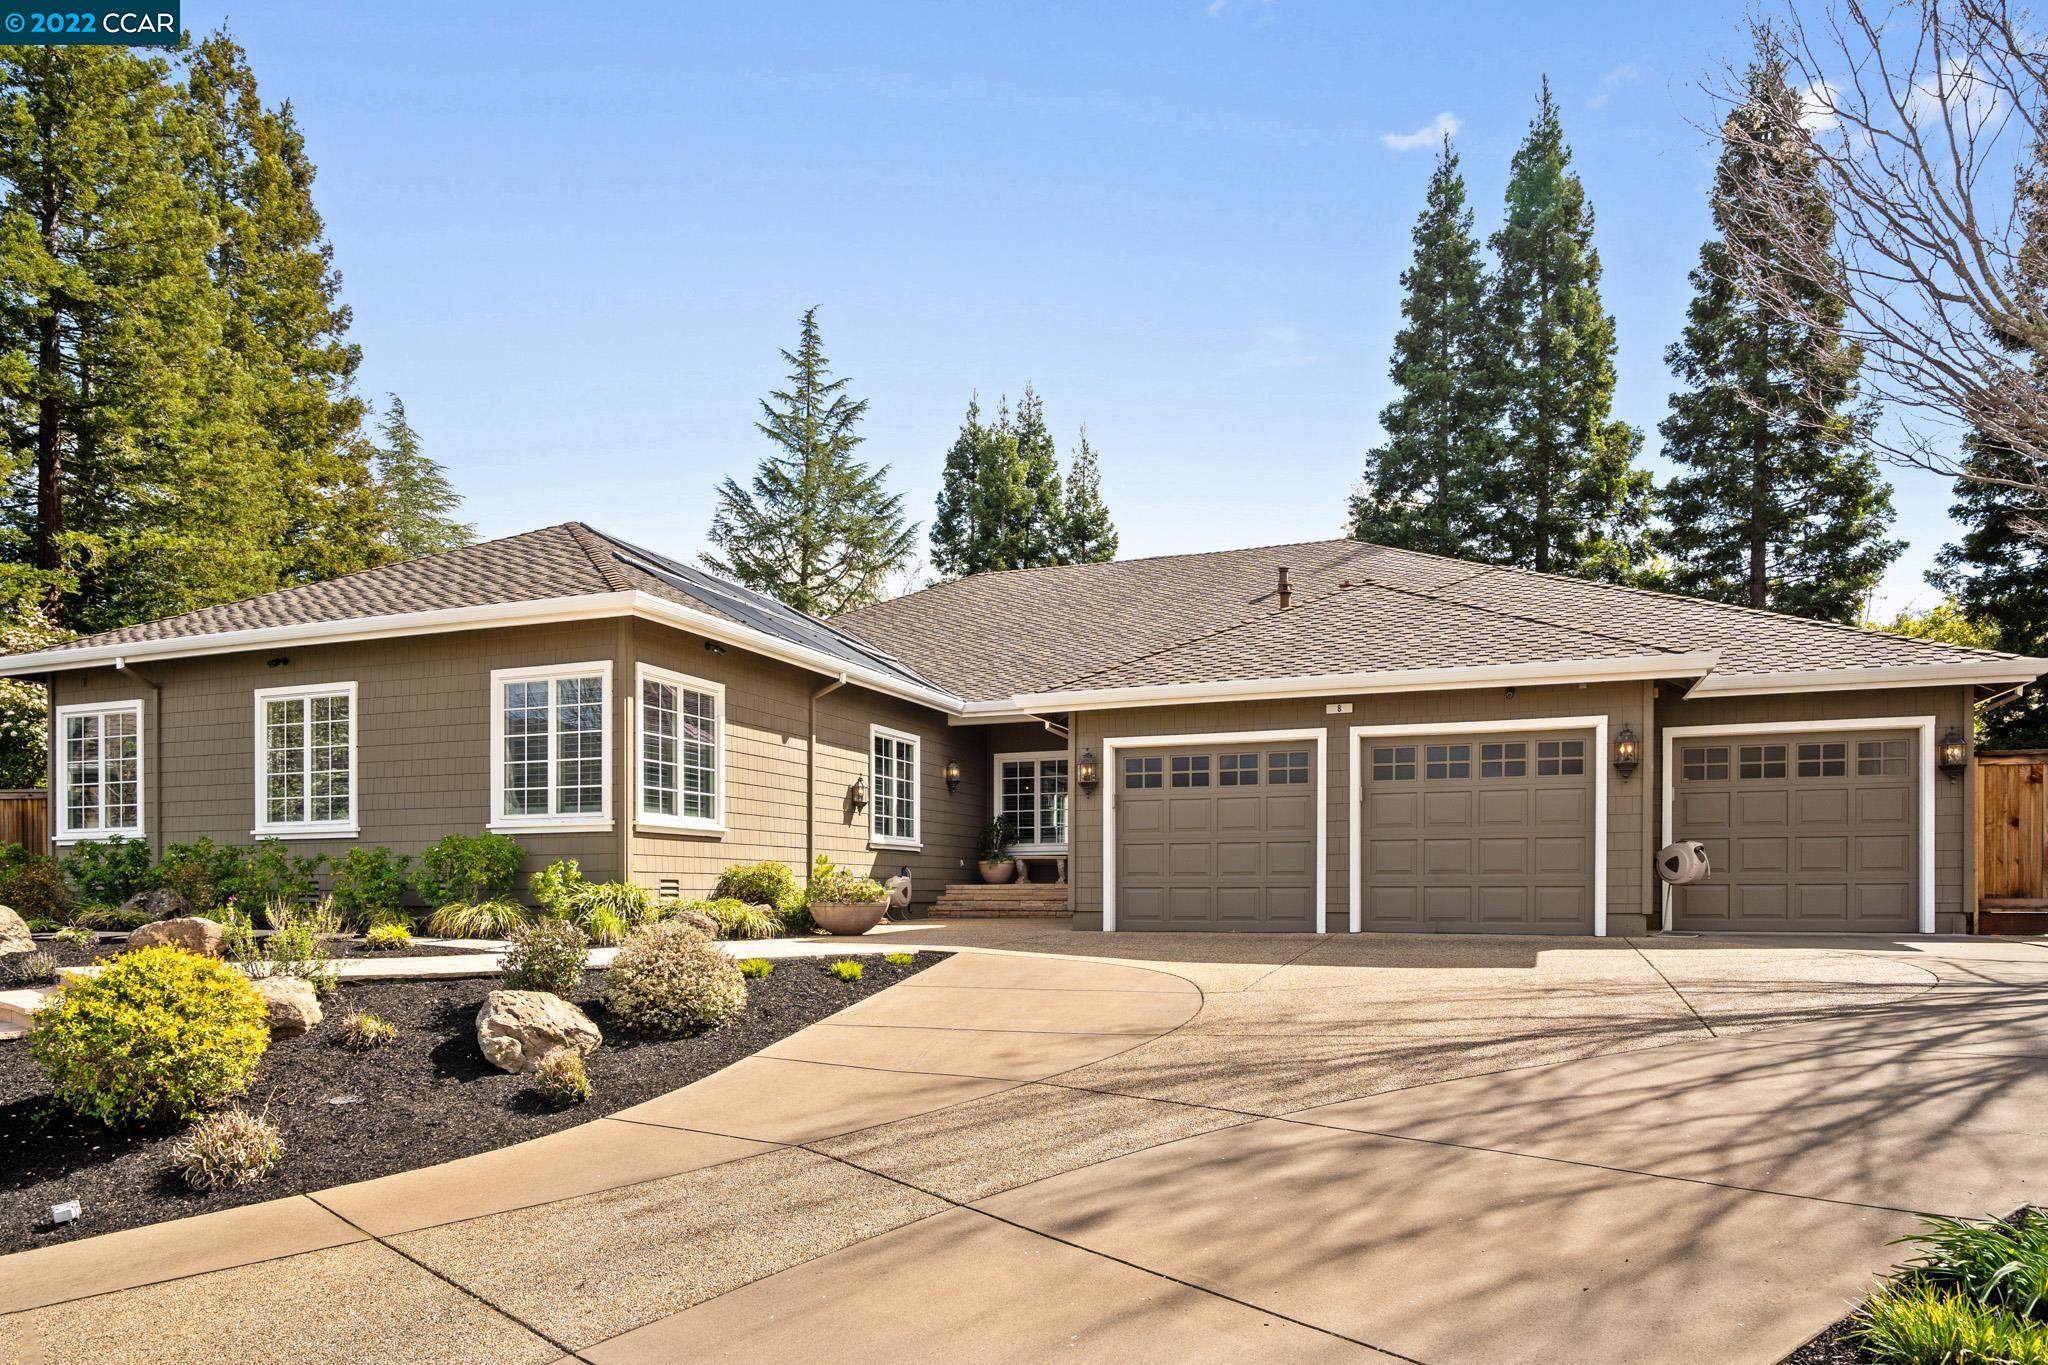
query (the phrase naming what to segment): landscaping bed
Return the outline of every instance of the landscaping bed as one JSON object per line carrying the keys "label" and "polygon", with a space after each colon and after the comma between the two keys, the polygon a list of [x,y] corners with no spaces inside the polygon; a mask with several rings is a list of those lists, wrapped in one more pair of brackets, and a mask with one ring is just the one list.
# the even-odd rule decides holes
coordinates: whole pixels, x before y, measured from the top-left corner
{"label": "landscaping bed", "polygon": [[[745,1013],[715,1030],[679,1038],[641,1038],[611,1024],[602,1001],[603,972],[588,972],[570,997],[605,1033],[605,1042],[585,1060],[593,1092],[588,1102],[563,1110],[550,1109],[530,1093],[531,1077],[500,1072],[485,1062],[475,1039],[475,1015],[496,979],[345,982],[322,1002],[326,1020],[311,1035],[274,1042],[264,1056],[257,1082],[241,1103],[275,1123],[284,1135],[285,1155],[265,1180],[201,1194],[188,1190],[170,1168],[170,1148],[184,1124],[115,1131],[56,1107],[26,1045],[0,1049],[0,1254],[367,1179],[487,1151],[582,1123],[689,1084],[936,963],[944,954],[922,952],[900,968],[864,954],[862,979],[850,983],[829,976],[823,959],[782,959],[769,977],[749,981]],[[351,1052],[337,1042],[339,1020],[355,1010],[374,1012],[398,1026],[396,1041],[370,1052]],[[49,1207],[70,1198],[82,1202],[80,1220],[52,1228]]]}
{"label": "landscaping bed", "polygon": [[[468,947],[436,946],[417,944],[401,949],[370,950],[357,939],[326,940],[328,954],[337,959],[381,959],[456,956],[488,953],[493,950]],[[125,937],[105,940],[91,947],[63,942],[45,937],[37,937],[37,949],[49,954],[62,966],[84,966],[115,957],[126,950]]]}

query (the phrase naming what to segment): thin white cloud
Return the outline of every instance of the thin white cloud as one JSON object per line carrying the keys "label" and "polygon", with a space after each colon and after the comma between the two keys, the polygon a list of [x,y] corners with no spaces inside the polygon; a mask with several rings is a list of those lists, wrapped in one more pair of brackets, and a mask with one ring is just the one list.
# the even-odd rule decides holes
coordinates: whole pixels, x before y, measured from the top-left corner
{"label": "thin white cloud", "polygon": [[1231,0],[1211,0],[1206,9],[1207,14],[1212,17],[1219,16],[1228,6]]}
{"label": "thin white cloud", "polygon": [[1438,146],[1445,137],[1455,136],[1463,127],[1463,121],[1452,112],[1446,111],[1438,114],[1432,122],[1411,132],[1383,134],[1380,139],[1382,146],[1397,152],[1407,152]]}
{"label": "thin white cloud", "polygon": [[1296,327],[1286,324],[1265,324],[1254,328],[1248,346],[1235,357],[1238,368],[1252,370],[1280,370],[1297,368],[1315,363],[1318,358],[1307,350],[1305,339]]}
{"label": "thin white cloud", "polygon": [[1811,132],[1823,132],[1831,130],[1838,125],[1839,119],[1835,111],[1836,89],[1824,79],[1815,82],[1801,92],[1801,126]]}
{"label": "thin white cloud", "polygon": [[1600,88],[1588,101],[1589,107],[1600,108],[1606,105],[1615,91],[1623,86],[1632,84],[1640,80],[1643,74],[1641,68],[1631,63],[1623,63],[1610,70],[1600,81]]}

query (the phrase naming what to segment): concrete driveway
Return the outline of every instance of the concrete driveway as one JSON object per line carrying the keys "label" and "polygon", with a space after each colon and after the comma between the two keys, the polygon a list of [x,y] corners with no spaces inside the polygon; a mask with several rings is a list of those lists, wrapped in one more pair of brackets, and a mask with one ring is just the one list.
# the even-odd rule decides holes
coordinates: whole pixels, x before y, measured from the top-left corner
{"label": "concrete driveway", "polygon": [[0,1337],[33,1359],[550,1361],[975,1359],[1548,1361],[1776,1360],[1845,1311],[1924,1211],[1983,1216],[2048,1196],[2048,945],[1977,940],[1661,938],[1641,940],[1248,936],[1088,936],[1030,922],[891,926],[887,943],[972,949],[696,1085],[577,1129],[438,1168],[0,1259]]}

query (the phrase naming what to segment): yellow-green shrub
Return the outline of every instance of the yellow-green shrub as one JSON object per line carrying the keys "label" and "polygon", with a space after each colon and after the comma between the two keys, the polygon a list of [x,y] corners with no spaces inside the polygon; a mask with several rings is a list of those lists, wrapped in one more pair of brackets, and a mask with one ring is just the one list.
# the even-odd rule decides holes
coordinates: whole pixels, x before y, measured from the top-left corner
{"label": "yellow-green shrub", "polygon": [[110,1125],[170,1118],[190,1118],[247,1091],[269,1040],[267,1004],[244,975],[223,962],[164,945],[123,954],[92,977],[71,981],[33,1018],[29,1043],[32,1057],[44,1071],[59,1102]]}
{"label": "yellow-green shrub", "polygon": [[605,974],[607,1013],[628,1029],[650,1033],[680,1033],[717,1025],[737,1015],[746,1007],[745,981],[735,961],[691,927],[671,921],[647,926],[630,935]]}

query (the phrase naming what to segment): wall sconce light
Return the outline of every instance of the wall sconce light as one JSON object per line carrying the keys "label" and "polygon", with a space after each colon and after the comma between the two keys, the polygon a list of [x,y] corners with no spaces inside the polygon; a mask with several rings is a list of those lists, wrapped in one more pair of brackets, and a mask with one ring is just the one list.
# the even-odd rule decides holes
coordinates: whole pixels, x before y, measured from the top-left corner
{"label": "wall sconce light", "polygon": [[864,776],[856,778],[849,791],[849,802],[852,810],[857,813],[865,810],[869,804],[866,780]]}
{"label": "wall sconce light", "polygon": [[1092,796],[1099,785],[1099,762],[1093,750],[1083,750],[1078,762],[1077,783],[1083,793]]}
{"label": "wall sconce light", "polygon": [[1640,745],[1631,728],[1624,724],[1615,739],[1613,765],[1623,782],[1627,782],[1640,764]]}
{"label": "wall sconce light", "polygon": [[1937,767],[1952,782],[1957,781],[1968,765],[1968,745],[1962,734],[1952,725],[1939,742],[1937,754]]}
{"label": "wall sconce light", "polygon": [[962,779],[961,767],[957,759],[949,758],[946,763],[944,771],[945,782],[949,793],[957,792]]}

